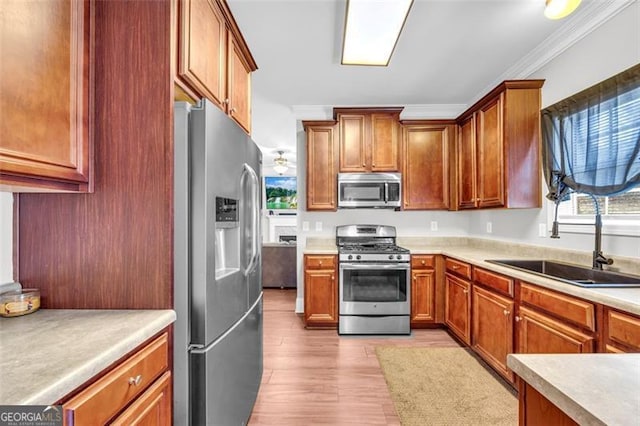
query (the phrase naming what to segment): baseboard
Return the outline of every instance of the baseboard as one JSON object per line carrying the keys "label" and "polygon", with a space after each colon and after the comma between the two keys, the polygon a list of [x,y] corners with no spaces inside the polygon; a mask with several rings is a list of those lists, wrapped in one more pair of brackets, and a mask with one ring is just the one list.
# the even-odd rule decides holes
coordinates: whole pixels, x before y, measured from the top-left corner
{"label": "baseboard", "polygon": [[296,301],[295,313],[300,314],[304,313],[304,301],[303,297],[298,297],[297,296]]}

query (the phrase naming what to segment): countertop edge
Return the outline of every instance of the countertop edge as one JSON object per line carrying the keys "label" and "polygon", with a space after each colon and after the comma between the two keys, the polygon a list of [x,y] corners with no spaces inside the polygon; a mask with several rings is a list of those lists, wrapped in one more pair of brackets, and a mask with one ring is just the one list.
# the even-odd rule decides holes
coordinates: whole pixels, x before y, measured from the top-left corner
{"label": "countertop edge", "polygon": [[155,319],[142,325],[139,330],[124,337],[107,351],[101,353],[77,368],[70,374],[63,376],[45,388],[15,403],[19,405],[49,405],[59,401],[67,395],[72,392],[130,352],[174,322],[177,314],[172,310],[158,310],[159,316]]}

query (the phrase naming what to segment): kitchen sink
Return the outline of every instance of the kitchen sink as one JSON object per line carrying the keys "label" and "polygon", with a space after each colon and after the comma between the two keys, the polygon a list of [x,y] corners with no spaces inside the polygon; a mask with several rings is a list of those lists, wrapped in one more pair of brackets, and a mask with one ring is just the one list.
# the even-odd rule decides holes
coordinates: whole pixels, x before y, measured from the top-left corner
{"label": "kitchen sink", "polygon": [[545,277],[562,281],[582,287],[595,288],[628,287],[640,287],[640,277],[636,276],[601,270],[597,270],[587,267],[554,261],[544,260],[486,260],[487,262],[513,268]]}

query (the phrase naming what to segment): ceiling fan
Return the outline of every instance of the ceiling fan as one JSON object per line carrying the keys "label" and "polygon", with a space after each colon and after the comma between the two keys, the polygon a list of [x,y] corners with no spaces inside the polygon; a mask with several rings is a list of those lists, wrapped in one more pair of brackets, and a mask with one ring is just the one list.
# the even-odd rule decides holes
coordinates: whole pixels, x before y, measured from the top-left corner
{"label": "ceiling fan", "polygon": [[275,172],[281,175],[285,173],[289,168],[295,168],[295,162],[291,162],[291,161],[284,157],[284,150],[277,150],[278,151],[274,151],[279,155],[273,159],[273,163],[272,167]]}

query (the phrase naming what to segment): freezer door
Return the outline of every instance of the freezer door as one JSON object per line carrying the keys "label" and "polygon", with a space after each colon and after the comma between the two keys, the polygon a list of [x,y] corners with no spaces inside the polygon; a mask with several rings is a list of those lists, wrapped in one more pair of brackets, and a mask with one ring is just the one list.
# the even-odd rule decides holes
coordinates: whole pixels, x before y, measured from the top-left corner
{"label": "freezer door", "polygon": [[257,395],[261,380],[263,368],[262,313],[262,298],[260,297],[250,311],[218,340],[206,348],[191,351],[191,369],[190,373],[191,391],[191,425],[217,425],[234,426],[246,425],[251,414]]}

